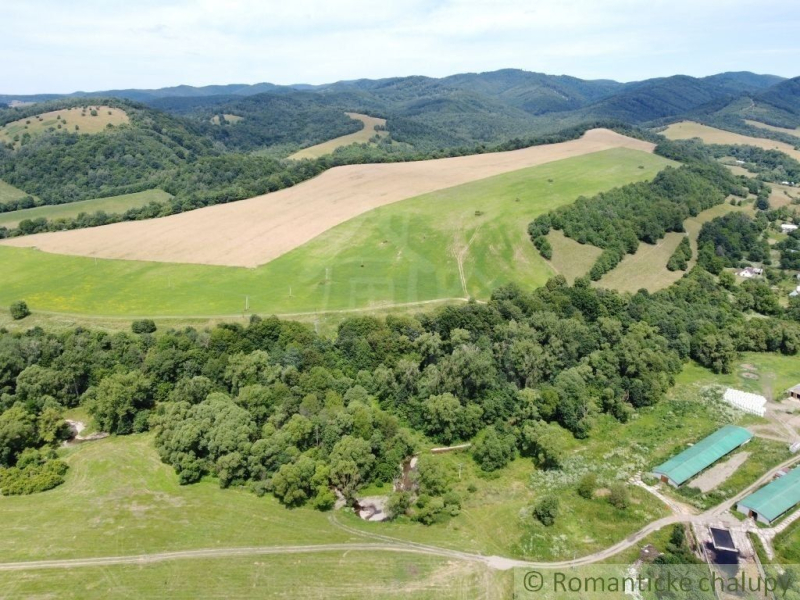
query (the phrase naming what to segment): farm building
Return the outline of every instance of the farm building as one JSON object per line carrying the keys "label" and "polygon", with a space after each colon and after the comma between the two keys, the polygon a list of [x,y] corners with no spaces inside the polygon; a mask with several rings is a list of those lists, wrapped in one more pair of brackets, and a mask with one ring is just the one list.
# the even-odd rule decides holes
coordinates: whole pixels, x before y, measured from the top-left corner
{"label": "farm building", "polygon": [[723,396],[724,401],[733,406],[745,412],[763,417],[765,413],[766,398],[760,395],[749,393],[731,388],[727,388]]}
{"label": "farm building", "polygon": [[653,474],[676,488],[695,476],[737,448],[750,441],[754,435],[743,428],[731,425],[727,425],[690,447],[653,470]]}
{"label": "farm building", "polygon": [[763,269],[756,267],[747,267],[739,272],[739,276],[745,278],[751,278],[763,275]]}
{"label": "farm building", "polygon": [[736,506],[739,512],[752,517],[765,524],[770,524],[794,507],[800,502],[800,468],[796,468],[768,484],[740,501]]}
{"label": "farm building", "polygon": [[793,398],[798,399],[800,400],[800,384],[798,384],[788,390],[788,393],[789,397]]}

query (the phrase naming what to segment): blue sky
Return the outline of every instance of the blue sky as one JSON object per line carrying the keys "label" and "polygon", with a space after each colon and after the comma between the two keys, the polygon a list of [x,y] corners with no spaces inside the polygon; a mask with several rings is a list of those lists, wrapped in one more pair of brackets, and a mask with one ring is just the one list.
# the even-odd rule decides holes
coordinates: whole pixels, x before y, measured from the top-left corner
{"label": "blue sky", "polygon": [[127,0],[29,0],[3,2],[2,19],[0,92],[14,94],[229,83],[321,83],[345,79],[419,75],[437,76],[512,67],[555,74],[628,81],[679,73],[700,76],[732,69],[790,76],[800,75],[800,1],[796,0],[486,0]]}

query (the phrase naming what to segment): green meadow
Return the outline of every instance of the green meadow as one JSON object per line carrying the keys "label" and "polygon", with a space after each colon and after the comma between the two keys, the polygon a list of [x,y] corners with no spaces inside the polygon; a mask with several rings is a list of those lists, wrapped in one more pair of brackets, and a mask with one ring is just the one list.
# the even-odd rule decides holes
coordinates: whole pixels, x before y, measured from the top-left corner
{"label": "green meadow", "polygon": [[49,220],[76,217],[81,213],[91,214],[99,211],[103,211],[110,214],[123,212],[131,208],[138,208],[152,202],[163,202],[172,197],[169,193],[157,189],[141,192],[56,205],[49,205],[3,213],[0,213],[0,226],[11,228],[16,226],[19,222],[26,219],[45,218]]}
{"label": "green meadow", "polygon": [[399,202],[369,212],[329,230],[303,246],[257,269],[131,261],[103,260],[42,253],[36,250],[0,247],[0,306],[24,298],[33,310],[100,316],[204,316],[241,314],[247,305],[250,312],[283,314],[368,309],[446,299],[487,298],[495,287],[512,281],[531,286],[542,285],[555,271],[539,256],[528,239],[526,225],[538,215],[574,201],[579,195],[589,195],[621,185],[651,178],[671,162],[655,155],[626,149],[614,149],[512,172]]}
{"label": "green meadow", "polygon": [[[23,198],[28,195],[23,191],[1,180],[0,181],[0,204],[1,204]],[[4,217],[7,213],[0,213],[0,218]]]}

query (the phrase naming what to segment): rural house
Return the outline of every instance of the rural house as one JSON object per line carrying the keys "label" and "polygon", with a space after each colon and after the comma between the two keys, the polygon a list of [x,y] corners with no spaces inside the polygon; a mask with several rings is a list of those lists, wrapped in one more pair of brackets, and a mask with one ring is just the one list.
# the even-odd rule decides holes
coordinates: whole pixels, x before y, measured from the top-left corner
{"label": "rural house", "polygon": [[745,278],[750,278],[757,277],[763,275],[763,269],[756,267],[747,267],[739,272],[739,276]]}
{"label": "rural house", "polygon": [[792,223],[785,223],[781,224],[781,229],[782,233],[790,233],[798,229],[798,226]]}
{"label": "rural house", "polygon": [[788,393],[789,397],[800,400],[800,384],[797,384],[788,390]]}

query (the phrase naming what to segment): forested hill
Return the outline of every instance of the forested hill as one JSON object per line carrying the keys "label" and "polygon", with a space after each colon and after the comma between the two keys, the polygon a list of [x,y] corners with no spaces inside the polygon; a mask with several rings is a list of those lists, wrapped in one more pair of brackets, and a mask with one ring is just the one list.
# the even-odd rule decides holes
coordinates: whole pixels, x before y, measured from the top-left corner
{"label": "forested hill", "polygon": [[[625,84],[607,80],[588,80],[508,69],[489,73],[464,74],[441,78],[417,77],[348,81],[319,86],[231,85],[196,88],[185,86],[155,90],[110,91],[107,98],[69,97],[0,109],[0,179],[22,193],[0,204],[2,213],[43,204],[59,204],[160,188],[175,196],[169,205],[154,205],[122,215],[101,215],[88,221],[26,224],[24,233],[107,223],[114,220],[153,217],[253,196],[294,184],[335,165],[379,161],[416,160],[503,149],[573,138],[590,126],[647,127],[686,118],[751,135],[774,138],[798,146],[800,138],[791,131],[758,128],[751,120],[787,128],[800,126],[800,80],[748,73],[725,73],[703,78],[676,76]],[[358,131],[362,124],[345,116],[348,111],[386,119],[386,132],[368,144],[339,149],[324,159],[302,163],[283,160],[300,149]],[[93,107],[105,106],[90,130],[76,124]],[[113,111],[123,112],[122,121],[110,123]],[[20,101],[24,97],[0,96],[0,102]],[[148,102],[142,103],[113,96],[138,97]],[[94,126],[109,114],[107,127]],[[0,231],[0,236],[22,233]]]}

